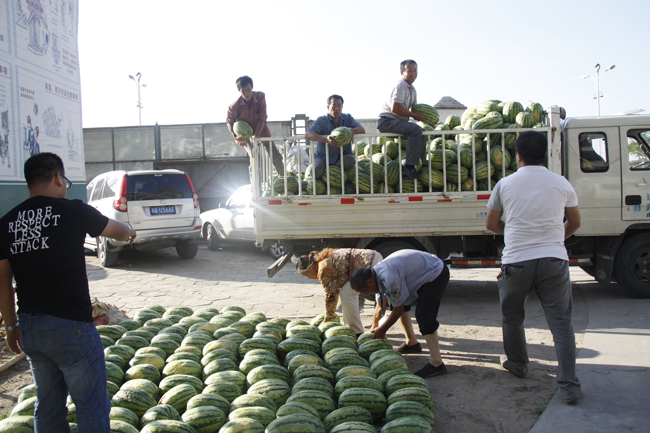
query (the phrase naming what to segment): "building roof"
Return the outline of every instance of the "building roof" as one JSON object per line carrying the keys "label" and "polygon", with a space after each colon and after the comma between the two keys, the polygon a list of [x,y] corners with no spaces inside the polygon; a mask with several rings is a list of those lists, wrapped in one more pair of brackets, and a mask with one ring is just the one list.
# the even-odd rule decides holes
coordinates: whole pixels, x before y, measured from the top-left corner
{"label": "building roof", "polygon": [[443,96],[434,106],[434,108],[439,109],[466,109],[468,108],[453,98],[449,96]]}

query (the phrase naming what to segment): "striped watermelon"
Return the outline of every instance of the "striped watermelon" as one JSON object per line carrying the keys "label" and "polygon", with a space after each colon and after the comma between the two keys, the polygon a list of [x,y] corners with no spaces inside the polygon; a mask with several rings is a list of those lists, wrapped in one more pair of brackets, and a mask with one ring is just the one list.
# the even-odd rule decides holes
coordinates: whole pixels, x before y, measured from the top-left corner
{"label": "striped watermelon", "polygon": [[499,172],[502,170],[502,167],[509,167],[511,163],[511,158],[509,153],[506,149],[506,152],[503,152],[501,147],[500,146],[494,147],[490,149],[490,158],[491,162],[494,166],[496,171]]}
{"label": "striped watermelon", "polygon": [[341,369],[336,373],[335,377],[336,383],[346,377],[363,377],[378,378],[375,374],[369,367],[354,365],[348,366]]}
{"label": "striped watermelon", "polygon": [[392,349],[391,343],[386,340],[382,339],[372,339],[367,341],[360,345],[358,349],[359,351],[359,355],[367,359],[368,359],[373,352],[384,349]]}
{"label": "striped watermelon", "polygon": [[342,392],[338,399],[338,407],[358,406],[366,409],[371,413],[373,420],[378,421],[383,417],[387,406],[387,401],[383,393],[373,389],[363,388],[351,388]]}
{"label": "striped watermelon", "polygon": [[115,432],[116,433],[137,433],[140,431],[136,427],[129,423],[121,420],[114,420],[110,419],[109,424],[111,433]]}
{"label": "striped watermelon", "polygon": [[248,393],[240,396],[231,402],[230,411],[241,408],[246,407],[252,407],[257,406],[266,407],[276,413],[277,407],[274,400],[269,397],[262,394]]}
{"label": "striped watermelon", "polygon": [[516,122],[516,118],[518,114],[524,111],[524,106],[520,103],[515,101],[511,101],[506,103],[503,108],[503,118],[504,122],[512,124]]}
{"label": "striped watermelon", "polygon": [[410,109],[415,113],[422,113],[423,115],[421,121],[430,126],[435,126],[438,122],[439,118],[439,114],[437,110],[433,107],[429,105],[425,104],[414,104]]}
{"label": "striped watermelon", "polygon": [[[194,361],[185,359],[184,360],[174,361],[167,363],[164,367],[162,371],[162,376],[165,377],[175,374],[185,374],[199,378],[201,378],[202,374],[202,368],[199,362]],[[234,367],[232,368],[236,368],[236,365],[230,361]]]}
{"label": "striped watermelon", "polygon": [[230,410],[230,402],[224,397],[220,395],[216,394],[198,394],[190,399],[186,404],[187,410],[193,409],[198,407],[211,406],[219,408],[223,413],[227,415]]}
{"label": "striped watermelon", "polygon": [[385,181],[389,185],[395,185],[399,184],[400,174],[400,168],[401,164],[397,161],[388,161],[386,165],[386,170],[387,172]]}
{"label": "striped watermelon", "polygon": [[326,433],[327,431],[319,418],[308,414],[290,414],[276,419],[269,424],[266,429],[266,433],[289,433],[293,432],[298,433]]}
{"label": "striped watermelon", "polygon": [[218,433],[219,429],[224,425],[227,419],[223,411],[216,407],[210,406],[203,406],[187,410],[186,412],[182,414],[182,421],[195,429],[199,433]]}
{"label": "striped watermelon", "polygon": [[419,387],[428,391],[428,385],[426,381],[422,378],[418,376],[414,375],[398,375],[389,379],[385,387],[385,393],[388,397],[394,392],[401,389],[405,388],[414,387]]}
{"label": "striped watermelon", "polygon": [[265,428],[262,424],[257,421],[253,419],[247,418],[240,418],[227,422],[219,431],[219,433],[265,433]]}
{"label": "striped watermelon", "polygon": [[334,375],[342,368],[353,365],[357,365],[364,366],[368,367],[370,365],[366,359],[358,355],[339,355],[331,358],[327,365],[327,366]]}
{"label": "striped watermelon", "polygon": [[455,115],[450,115],[446,118],[445,123],[449,128],[453,130],[453,129],[461,124],[461,119],[459,116]]}
{"label": "striped watermelon", "polygon": [[143,433],[197,433],[196,429],[184,422],[176,420],[158,420],[147,424],[140,432]]}
{"label": "striped watermelon", "polygon": [[364,149],[369,145],[365,142],[361,142],[354,143],[353,146],[353,154],[354,154],[358,157],[364,155]]}
{"label": "striped watermelon", "polygon": [[426,421],[419,417],[411,416],[399,418],[385,424],[380,431],[380,433],[401,433],[405,432],[414,433],[432,433],[433,431],[432,426]]}
{"label": "striped watermelon", "polygon": [[116,384],[121,385],[124,379],[124,371],[117,365],[106,361],[107,380]]}
{"label": "striped watermelon", "polygon": [[255,406],[257,407],[248,407],[236,409],[230,412],[228,416],[228,420],[231,421],[241,418],[249,418],[257,421],[265,427],[269,425],[275,418],[275,412],[265,407]]}
{"label": "striped watermelon", "polygon": [[160,404],[153,407],[144,413],[140,419],[140,427],[141,429],[148,424],[155,421],[168,420],[180,421],[181,417],[177,410],[174,407],[167,404]]}
{"label": "striped watermelon", "polygon": [[516,118],[516,124],[520,128],[531,128],[536,123],[532,114],[529,112],[524,111],[524,112],[519,113]]}
{"label": "striped watermelon", "polygon": [[140,421],[138,416],[131,410],[126,408],[120,407],[112,407],[110,411],[109,418],[111,420],[115,420],[125,422],[137,428],[139,428]]}
{"label": "striped watermelon", "polygon": [[[503,120],[501,116],[497,115],[491,116],[487,116],[477,121],[473,124],[472,129],[476,130],[497,129],[501,128],[503,124]],[[488,135],[484,133],[477,133],[476,136],[482,139]]]}
{"label": "striped watermelon", "polygon": [[250,356],[252,357],[247,357],[242,360],[239,366],[239,371],[246,375],[255,368],[260,366],[273,364],[274,365],[279,365],[279,361],[270,357],[264,356]]}
{"label": "striped watermelon", "polygon": [[147,379],[155,383],[159,383],[161,378],[161,373],[157,368],[152,365],[148,364],[140,364],[129,368],[124,375],[124,381],[128,381],[134,379]]}
{"label": "striped watermelon", "polygon": [[[366,158],[368,158],[372,157],[372,155],[376,154],[381,153],[383,152],[383,148],[384,142],[379,142],[381,143],[374,143],[371,145],[367,146],[364,150],[364,154]],[[380,139],[386,137],[379,137]]]}
{"label": "striped watermelon", "polygon": [[146,379],[134,379],[127,382],[122,385],[121,389],[132,388],[137,388],[145,391],[152,395],[152,396],[156,401],[159,397],[160,392],[158,386],[154,383]]}
{"label": "striped watermelon", "polygon": [[143,353],[141,354],[137,354],[129,361],[129,365],[132,366],[143,364],[147,364],[152,365],[161,370],[165,367],[165,359],[156,354],[152,353]]}
{"label": "striped watermelon", "polygon": [[386,413],[386,421],[389,422],[401,418],[411,416],[419,417],[426,421],[433,427],[435,423],[435,420],[433,412],[422,404],[412,401],[400,401],[394,403],[387,408]]}
{"label": "striped watermelon", "polygon": [[290,381],[291,374],[290,376],[288,369],[282,366],[270,364],[257,367],[251,370],[246,376],[246,383],[250,386],[261,380],[274,378],[275,379],[279,379],[287,383]]}
{"label": "striped watermelon", "polygon": [[338,347],[340,348],[335,348],[328,351],[323,357],[326,363],[329,362],[332,357],[342,355],[350,354],[354,355],[358,355],[358,350],[354,348],[348,347]]}
{"label": "striped watermelon", "polygon": [[461,119],[461,125],[464,125],[467,119],[471,118],[472,117],[476,114],[476,108],[469,108],[465,110],[461,116],[460,121]]}
{"label": "striped watermelon", "polygon": [[126,389],[121,389],[115,394],[111,400],[111,406],[122,407],[132,410],[140,418],[147,410],[156,405],[156,401],[152,396],[152,395],[145,391],[137,388],[124,388]]}
{"label": "striped watermelon", "polygon": [[434,409],[434,404],[430,392],[420,387],[407,387],[395,391],[388,397],[387,402],[389,406],[399,401],[414,401],[419,403],[423,405],[429,409],[433,411]]}
{"label": "striped watermelon", "polygon": [[293,350],[301,349],[310,351],[319,354],[321,349],[319,344],[312,340],[304,338],[294,337],[290,337],[280,343],[277,347],[277,353],[280,359],[282,360],[286,354]]}
{"label": "striped watermelon", "polygon": [[213,394],[221,396],[226,399],[229,403],[233,401],[242,394],[242,390],[240,386],[235,383],[226,381],[218,381],[208,385],[203,389],[202,394],[208,395]]}
{"label": "striped watermelon", "polygon": [[291,395],[286,402],[299,402],[307,404],[313,407],[318,413],[321,420],[325,418],[325,417],[336,408],[334,400],[328,395],[319,391],[302,391]]}
{"label": "striped watermelon", "polygon": [[357,346],[356,339],[348,336],[334,336],[323,341],[320,351],[324,357],[329,350],[336,348],[343,347],[347,347],[352,348],[356,350]]}
{"label": "striped watermelon", "polygon": [[165,393],[160,399],[159,403],[164,404],[168,404],[174,407],[181,415],[185,412],[187,403],[192,397],[198,394],[196,389],[192,385],[186,384],[180,384]]}
{"label": "striped watermelon", "polygon": [[185,374],[173,374],[175,375],[168,376],[160,381],[158,388],[161,394],[166,393],[174,387],[181,384],[188,384],[193,386],[199,394],[204,388],[204,384],[199,378]]}
{"label": "striped watermelon", "polygon": [[158,347],[164,350],[167,356],[169,356],[174,353],[174,351],[180,347],[179,343],[173,340],[168,338],[157,340],[155,340],[156,336],[149,345],[152,347]]}
{"label": "striped watermelon", "polygon": [[223,371],[212,374],[203,381],[207,385],[213,384],[213,383],[225,381],[226,382],[231,382],[239,386],[242,390],[246,389],[246,376],[239,371]]}
{"label": "striped watermelon", "polygon": [[323,392],[327,394],[331,397],[335,396],[334,395],[334,388],[331,383],[327,380],[323,378],[319,377],[309,377],[300,380],[294,384],[291,390],[292,395],[298,392],[305,391],[318,391]]}
{"label": "striped watermelon", "polygon": [[497,111],[498,111],[498,103],[497,103],[493,100],[489,100],[482,102],[477,106],[476,111],[479,114],[485,115],[490,112]]}
{"label": "striped watermelon", "polygon": [[[236,363],[230,359],[226,358],[221,358],[214,360],[205,366],[203,368],[200,376],[197,376],[186,370],[183,370],[184,374],[187,374],[198,377],[201,377],[205,379],[215,373],[223,371],[235,371],[239,370]],[[201,366],[199,364],[192,361],[194,366],[194,364]]]}
{"label": "striped watermelon", "polygon": [[319,358],[318,357],[318,355],[313,352],[306,350],[301,349],[297,349],[290,352],[285,355],[284,362],[284,366],[288,368],[289,362],[295,357],[301,355],[307,355],[315,357]]}
{"label": "striped watermelon", "polygon": [[334,427],[329,433],[376,433],[376,429],[371,425],[366,423],[358,422],[345,422]]}
{"label": "striped watermelon", "polygon": [[347,127],[337,127],[329,134],[335,142],[341,146],[345,146],[345,145],[349,144],[353,137],[353,133],[351,129]]}
{"label": "striped watermelon", "polygon": [[[298,181],[296,177],[292,176],[286,176],[287,188],[287,195],[294,195],[298,194]],[[281,195],[285,195],[285,177],[279,177],[273,181],[273,189],[276,194]]]}
{"label": "striped watermelon", "polygon": [[253,136],[254,132],[251,126],[248,122],[244,121],[236,121],[232,127],[233,131],[237,137],[243,140],[247,140]]}
{"label": "striped watermelon", "polygon": [[484,180],[490,177],[494,174],[494,165],[490,164],[490,171],[488,175],[488,171],[487,162],[482,161],[476,163],[476,179],[477,181]]}
{"label": "striped watermelon", "polygon": [[544,119],[544,110],[541,104],[535,102],[531,102],[526,108],[525,111],[531,114],[533,118],[533,123],[536,124],[542,122]]}
{"label": "striped watermelon", "polygon": [[304,403],[298,402],[289,402],[291,403],[286,403],[279,408],[276,413],[277,418],[294,414],[307,414],[316,417],[320,422],[320,418],[317,411],[311,406]]}
{"label": "striped watermelon", "polygon": [[34,406],[37,400],[37,397],[30,397],[15,405],[12,409],[9,415],[10,417],[17,416],[34,416]]}
{"label": "striped watermelon", "polygon": [[398,143],[394,141],[387,141],[385,145],[386,154],[389,159],[393,160],[397,158],[398,158],[399,154],[400,147]]}
{"label": "striped watermelon", "polygon": [[[446,173],[448,182],[456,184],[458,183],[459,173],[459,169],[457,163],[447,168]],[[460,179],[462,183],[469,177],[469,172],[466,167],[462,166],[460,168]]]}
{"label": "striped watermelon", "polygon": [[383,384],[376,379],[370,377],[360,376],[351,376],[340,379],[336,384],[335,389],[335,394],[337,398],[345,391],[352,388],[364,388],[373,389],[378,391],[384,394],[384,388]]}
{"label": "striped watermelon", "polygon": [[373,418],[370,412],[365,408],[357,406],[349,406],[340,408],[332,412],[324,418],[323,422],[327,431],[330,432],[334,427],[347,422],[357,422],[364,423],[369,425],[373,425]]}
{"label": "striped watermelon", "polygon": [[303,365],[319,365],[325,367],[328,365],[320,358],[314,354],[301,354],[303,355],[298,355],[292,358],[288,364],[288,369],[290,374],[293,375],[293,374],[297,368]]}
{"label": "striped watermelon", "polygon": [[122,321],[118,323],[118,325],[124,328],[128,331],[134,330],[140,328],[141,326],[139,322],[136,320],[128,319]]}
{"label": "striped watermelon", "polygon": [[[175,351],[175,353],[169,356],[166,360],[168,362],[178,361],[183,360],[190,360],[195,362],[200,363],[201,359],[202,358],[198,355],[194,353],[183,351],[181,352]],[[191,346],[185,346],[188,347],[193,347]]]}
{"label": "striped watermelon", "polygon": [[340,166],[334,165],[329,165],[329,176],[326,168],[323,174],[323,181],[329,182],[330,187],[336,187],[340,188],[343,183],[343,178]]}
{"label": "striped watermelon", "polygon": [[328,369],[324,367],[316,365],[302,365],[295,370],[292,376],[293,383],[295,383],[302,379],[310,377],[319,377],[327,380],[332,383],[334,382],[334,374]]}
{"label": "striped watermelon", "polygon": [[276,405],[276,407],[279,407],[286,403],[287,399],[291,394],[289,385],[283,380],[275,378],[271,378],[269,379],[262,379],[250,386],[248,392],[266,396],[272,399]]}

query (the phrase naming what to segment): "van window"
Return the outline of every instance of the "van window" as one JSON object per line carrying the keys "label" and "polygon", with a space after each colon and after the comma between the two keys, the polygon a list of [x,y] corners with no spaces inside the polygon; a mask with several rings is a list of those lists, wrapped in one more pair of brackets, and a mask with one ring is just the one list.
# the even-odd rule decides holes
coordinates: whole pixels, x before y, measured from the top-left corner
{"label": "van window", "polygon": [[630,170],[650,170],[650,130],[630,130],[627,137],[628,141],[628,161]]}
{"label": "van window", "polygon": [[106,179],[103,193],[101,198],[111,198],[115,197],[119,195],[119,191],[117,190],[121,187],[122,181],[122,176],[111,176]]}
{"label": "van window", "polygon": [[581,170],[584,172],[607,172],[609,167],[607,143],[606,135],[600,132],[579,133],[579,146],[581,166]]}
{"label": "van window", "polygon": [[105,181],[104,177],[97,182],[92,194],[91,201],[95,201],[100,199]]}
{"label": "van window", "polygon": [[162,173],[156,174],[129,175],[127,178],[127,201],[142,200],[171,199],[192,198],[192,192],[185,174],[177,174]]}

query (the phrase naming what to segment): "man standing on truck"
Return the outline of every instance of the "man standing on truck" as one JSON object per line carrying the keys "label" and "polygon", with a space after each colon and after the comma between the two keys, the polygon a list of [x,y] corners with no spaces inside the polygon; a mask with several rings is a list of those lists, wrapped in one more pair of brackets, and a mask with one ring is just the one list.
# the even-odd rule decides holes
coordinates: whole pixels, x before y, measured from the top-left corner
{"label": "man standing on truck", "polygon": [[430,362],[414,374],[426,378],[445,374],[447,370],[441,358],[437,332],[439,325],[437,318],[441,299],[447,286],[450,274],[446,265],[436,255],[421,251],[405,249],[395,252],[372,268],[360,268],[351,275],[350,284],[353,289],[364,294],[378,294],[378,304],[383,306],[385,298],[393,308],[387,319],[375,329],[371,329],[374,339],[383,339],[388,330],[402,315],[404,309],[417,301],[416,316],[420,331],[427,343],[429,350]]}
{"label": "man standing on truck", "polygon": [[[241,96],[229,106],[227,115],[226,124],[230,132],[238,145],[244,147],[251,161],[251,170],[253,157],[252,150],[252,144],[256,138],[265,137],[272,137],[267,122],[267,107],[264,92],[253,91],[253,80],[247,76],[241,76],[236,81],[237,88]],[[268,142],[262,142],[268,153],[270,149],[274,167],[280,176],[284,176],[284,169],[282,156],[279,152],[274,143]],[[237,137],[233,130],[233,125],[238,121],[246,121],[253,129],[254,133],[250,140],[243,140]]]}
{"label": "man standing on truck", "polygon": [[[343,170],[351,168],[355,162],[355,158],[352,152],[351,143],[341,146],[332,139],[330,135],[333,130],[338,127],[347,127],[351,129],[354,134],[361,134],[365,133],[365,129],[349,114],[342,113],[344,100],[342,96],[334,94],[328,97],[327,102],[327,106],[328,114],[317,118],[313,125],[306,132],[305,138],[309,140],[318,141],[316,154],[314,158],[313,173],[314,178],[320,178],[326,169],[326,159],[328,159],[330,166],[340,164],[340,152],[339,148],[343,147]],[[329,153],[329,159],[326,155],[326,145]]]}
{"label": "man standing on truck", "polygon": [[[13,353],[26,352],[36,387],[37,399],[34,410],[35,432],[68,431],[66,397],[69,392],[75,404],[79,431],[109,433],[109,415],[111,407],[106,388],[107,377],[102,343],[93,321],[83,246],[85,235],[109,237],[124,241],[135,238],[136,232],[127,225],[103,216],[95,209],[79,200],[65,200],[67,188],[72,184],[65,176],[63,161],[54,153],[41,153],[29,158],[24,165],[24,173],[30,197],[0,219],[0,308],[7,332],[6,341]],[[17,318],[12,280],[15,276],[19,310]]]}
{"label": "man standing on truck", "polygon": [[406,136],[407,140],[406,161],[402,172],[414,180],[423,178],[417,171],[417,166],[426,159],[426,138],[422,134],[423,130],[419,125],[409,122],[409,118],[422,121],[422,113],[414,113],[411,109],[413,105],[417,104],[417,93],[413,84],[417,77],[417,64],[414,60],[408,59],[400,63],[401,78],[393,89],[389,98],[382,107],[377,123],[377,129],[383,133],[394,133]]}
{"label": "man standing on truck", "polygon": [[577,196],[571,184],[563,177],[548,170],[544,165],[547,148],[547,138],[537,131],[528,131],[521,134],[515,143],[519,170],[512,175],[501,179],[496,185],[488,202],[486,228],[504,236],[505,247],[502,254],[502,264],[498,284],[502,315],[502,327],[505,355],[501,365],[519,378],[524,378],[528,370],[528,361],[524,324],[526,301],[531,292],[535,291],[544,309],[549,327],[553,335],[558,363],[557,380],[563,400],[568,404],[576,403],[582,394],[580,382],[575,375],[576,357],[575,337],[572,322],[572,296],[567,253],[564,243],[580,226],[580,218]]}

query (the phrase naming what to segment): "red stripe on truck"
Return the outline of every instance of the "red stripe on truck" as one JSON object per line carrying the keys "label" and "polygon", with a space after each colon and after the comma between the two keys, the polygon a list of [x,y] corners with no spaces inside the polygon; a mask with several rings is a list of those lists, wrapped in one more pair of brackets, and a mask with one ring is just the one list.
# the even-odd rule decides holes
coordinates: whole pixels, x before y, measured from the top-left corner
{"label": "red stripe on truck", "polygon": [[270,205],[280,205],[282,204],[282,200],[269,200],[268,203]]}
{"label": "red stripe on truck", "polygon": [[488,195],[477,195],[477,199],[480,200],[489,200],[490,196],[490,194],[486,194]]}
{"label": "red stripe on truck", "polygon": [[423,201],[423,197],[419,196],[415,197],[408,197],[409,201]]}
{"label": "red stripe on truck", "polygon": [[341,200],[341,204],[353,204],[355,203],[355,199],[353,198],[344,198],[342,199]]}

